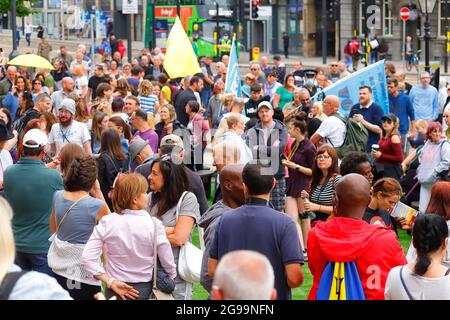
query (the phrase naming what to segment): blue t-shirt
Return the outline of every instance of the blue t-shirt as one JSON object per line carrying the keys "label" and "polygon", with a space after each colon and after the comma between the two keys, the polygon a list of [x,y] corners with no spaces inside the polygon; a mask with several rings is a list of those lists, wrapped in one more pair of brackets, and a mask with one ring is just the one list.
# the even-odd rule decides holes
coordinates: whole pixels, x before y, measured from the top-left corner
{"label": "blue t-shirt", "polygon": [[411,121],[415,120],[415,115],[413,106],[409,97],[400,91],[397,97],[389,96],[389,108],[390,112],[396,115],[399,119],[400,124],[399,129],[400,134],[406,134],[409,129],[409,121],[408,116],[411,120]]}
{"label": "blue t-shirt", "polygon": [[[361,114],[365,120],[372,124],[377,126],[382,127],[382,118],[384,113],[381,107],[375,103],[371,102],[373,103],[367,108],[361,108],[360,104],[358,103],[353,106],[349,115],[349,117],[353,117],[353,115],[357,114]],[[367,152],[371,153],[371,146],[378,143],[380,136],[377,134],[367,129],[368,133],[368,137]]]}
{"label": "blue t-shirt", "polygon": [[[99,211],[105,204],[104,202],[89,196],[88,196],[77,203],[69,212],[58,230],[58,238],[63,241],[66,241],[73,244],[86,244],[90,237],[96,224],[96,218]],[[53,207],[57,225],[59,225],[64,215],[74,202],[63,197],[64,190],[55,192],[53,201]]]}
{"label": "blue t-shirt", "polygon": [[291,299],[291,291],[287,284],[287,280],[285,270],[285,264],[303,263],[304,259],[295,224],[289,217],[267,206],[266,201],[259,199],[252,199],[249,203],[238,208],[229,211],[224,214],[217,226],[212,244],[210,250],[210,258],[220,260],[226,253],[236,250],[254,250],[266,256],[269,260],[274,270],[275,278],[275,287],[277,291],[277,298],[280,300],[287,300]]}

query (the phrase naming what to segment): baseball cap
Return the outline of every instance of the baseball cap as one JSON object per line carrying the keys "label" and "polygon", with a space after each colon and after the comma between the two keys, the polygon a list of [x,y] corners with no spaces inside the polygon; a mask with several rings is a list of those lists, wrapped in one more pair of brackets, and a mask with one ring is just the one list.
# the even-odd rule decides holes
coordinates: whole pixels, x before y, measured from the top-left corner
{"label": "baseball cap", "polygon": [[258,111],[262,108],[265,107],[271,110],[273,110],[273,107],[271,103],[267,101],[263,101],[261,102],[260,102],[257,109]]}
{"label": "baseball cap", "polygon": [[382,121],[385,121],[386,119],[390,120],[395,123],[396,121],[397,123],[397,118],[394,114],[390,113],[382,117]]}
{"label": "baseball cap", "polygon": [[131,143],[129,147],[129,152],[131,161],[134,161],[138,154],[148,145],[149,145],[148,141],[138,138]]}
{"label": "baseball cap", "polygon": [[160,147],[167,146],[177,146],[183,149],[184,149],[184,145],[182,140],[179,136],[172,134],[168,135],[165,135],[167,136],[163,137],[160,143]]}
{"label": "baseball cap", "polygon": [[[49,143],[48,142],[46,134],[42,131],[38,129],[31,129],[25,134],[22,145],[28,148],[37,148],[45,146]],[[28,144],[29,141],[33,141],[37,144],[33,145]]]}
{"label": "baseball cap", "polygon": [[76,110],[76,106],[75,101],[69,98],[64,98],[61,103],[58,107],[58,111],[62,109],[63,107],[73,115],[75,115]]}

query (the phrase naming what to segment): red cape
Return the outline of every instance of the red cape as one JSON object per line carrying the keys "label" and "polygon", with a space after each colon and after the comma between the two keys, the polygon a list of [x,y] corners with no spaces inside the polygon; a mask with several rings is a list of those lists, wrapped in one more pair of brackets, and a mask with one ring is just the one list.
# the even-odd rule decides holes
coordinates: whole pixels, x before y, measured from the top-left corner
{"label": "red cape", "polygon": [[384,227],[371,225],[362,220],[338,217],[325,222],[319,222],[310,232],[308,238],[308,264],[314,279],[308,299],[316,299],[316,293],[322,272],[328,262],[344,262],[355,261],[367,300],[384,300],[384,290],[387,277],[389,272],[393,267],[407,264],[405,256],[394,231]]}

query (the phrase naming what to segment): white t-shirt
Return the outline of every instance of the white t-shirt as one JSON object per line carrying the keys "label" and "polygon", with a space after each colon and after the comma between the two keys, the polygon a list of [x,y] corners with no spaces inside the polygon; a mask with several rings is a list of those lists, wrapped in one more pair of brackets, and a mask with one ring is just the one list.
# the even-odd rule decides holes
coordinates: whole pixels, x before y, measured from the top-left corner
{"label": "white t-shirt", "polygon": [[76,77],[74,78],[75,82],[75,91],[79,97],[80,96],[82,95],[82,87],[85,86],[87,87],[88,83],[88,79],[86,76],[82,76],[80,77]]}
{"label": "white t-shirt", "polygon": [[31,25],[25,25],[25,34],[32,34],[33,30],[33,26]]}
{"label": "white t-shirt", "polygon": [[61,127],[59,123],[53,125],[50,133],[48,139],[48,143],[51,144],[55,143],[56,147],[56,155],[59,155],[61,148],[65,145],[71,143],[77,144],[84,149],[83,144],[87,141],[91,140],[89,132],[85,124],[77,121],[73,120],[70,126],[61,130]]}
{"label": "white t-shirt", "polygon": [[330,144],[334,147],[340,147],[344,143],[346,132],[346,127],[345,123],[335,116],[330,116],[322,122],[316,133],[322,137],[326,141],[324,142]]}
{"label": "white t-shirt", "polygon": [[[404,266],[402,272],[403,278],[408,289],[415,300],[450,300],[450,274],[446,276],[435,278],[430,278],[416,275],[410,270],[408,266]],[[402,283],[400,277],[400,271],[403,266],[397,266],[390,271],[385,286],[385,300],[410,300]]]}

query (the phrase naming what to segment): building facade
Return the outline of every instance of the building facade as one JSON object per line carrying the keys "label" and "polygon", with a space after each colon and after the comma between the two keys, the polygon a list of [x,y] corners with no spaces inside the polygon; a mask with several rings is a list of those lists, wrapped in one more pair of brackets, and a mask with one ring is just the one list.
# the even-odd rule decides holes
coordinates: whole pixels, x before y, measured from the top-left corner
{"label": "building facade", "polygon": [[[341,0],[341,11],[340,18],[341,36],[340,40],[341,48],[355,35],[362,39],[364,38],[366,29],[370,37],[377,35],[385,40],[389,48],[388,55],[388,59],[395,60],[402,60],[403,32],[405,27],[405,34],[412,37],[415,52],[420,49],[422,52],[421,57],[424,58],[424,31],[425,15],[421,12],[419,4],[417,0],[390,0],[368,1],[367,5],[374,5],[378,7],[379,18],[376,21],[376,27],[366,28],[366,21],[373,22],[368,20],[372,12],[366,4],[366,1],[348,0]],[[445,53],[446,45],[446,27],[450,13],[450,1],[442,0],[436,0],[432,13],[429,14],[429,19],[431,30],[430,53],[430,60],[441,60]],[[400,18],[400,9],[407,6],[411,11],[411,19],[405,23]]]}

